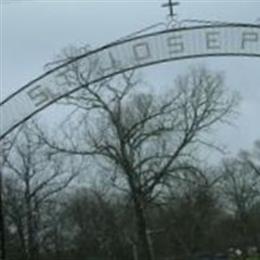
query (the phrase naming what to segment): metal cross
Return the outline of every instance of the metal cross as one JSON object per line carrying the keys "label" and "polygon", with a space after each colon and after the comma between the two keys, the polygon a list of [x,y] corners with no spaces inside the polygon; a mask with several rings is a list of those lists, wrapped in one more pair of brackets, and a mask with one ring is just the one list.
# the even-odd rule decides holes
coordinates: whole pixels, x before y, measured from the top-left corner
{"label": "metal cross", "polygon": [[174,8],[173,10],[174,6],[180,5],[179,4],[179,2],[172,2],[172,0],[169,0],[169,2],[162,5],[162,7],[168,7],[169,9],[169,13],[170,11],[169,15],[172,19],[176,14],[174,12]]}

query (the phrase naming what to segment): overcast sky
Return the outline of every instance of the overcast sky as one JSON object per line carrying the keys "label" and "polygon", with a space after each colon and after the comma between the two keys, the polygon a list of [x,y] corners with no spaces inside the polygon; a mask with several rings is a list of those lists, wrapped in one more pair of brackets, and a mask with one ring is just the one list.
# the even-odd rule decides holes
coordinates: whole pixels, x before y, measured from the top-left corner
{"label": "overcast sky", "polygon": [[[1,100],[34,78],[43,73],[43,66],[50,61],[65,47],[70,45],[79,46],[90,44],[93,48],[98,47],[153,24],[166,21],[167,10],[160,7],[167,0],[113,0],[83,0],[79,1],[59,0],[1,0],[1,67],[2,71],[1,86]],[[240,109],[241,115],[235,122],[235,127],[221,129],[217,135],[222,142],[228,146],[230,151],[234,153],[241,148],[250,148],[255,140],[260,138],[260,116],[260,58],[231,57],[223,58],[219,57],[180,61],[152,67],[144,70],[147,81],[151,81],[155,87],[169,85],[178,74],[184,72],[192,65],[203,64],[214,70],[220,70],[225,72],[227,85],[236,90],[240,91],[243,101]],[[260,0],[250,1],[222,0],[214,1],[210,0],[204,1],[182,0],[180,5],[177,9],[179,20],[188,19],[214,20],[247,23],[260,23]]]}

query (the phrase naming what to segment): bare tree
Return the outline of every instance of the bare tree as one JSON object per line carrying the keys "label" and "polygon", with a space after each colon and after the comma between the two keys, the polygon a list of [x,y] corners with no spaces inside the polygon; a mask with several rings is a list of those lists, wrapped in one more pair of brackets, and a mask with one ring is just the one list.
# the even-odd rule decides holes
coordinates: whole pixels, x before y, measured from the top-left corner
{"label": "bare tree", "polygon": [[258,175],[260,178],[260,140],[256,141],[254,145],[254,149],[251,150],[253,151],[244,151],[246,150],[241,151],[240,155],[239,156],[240,160],[247,164],[252,168],[256,175]]}
{"label": "bare tree", "polygon": [[252,240],[252,232],[250,232],[251,213],[256,204],[259,203],[260,193],[260,179],[255,173],[255,171],[247,161],[242,161],[240,157],[236,159],[232,159],[224,161],[224,175],[222,192],[226,201],[226,206],[234,215],[237,224],[235,229],[239,232],[236,238],[236,243],[241,246],[245,254],[247,248],[254,240],[254,236]]}
{"label": "bare tree", "polygon": [[76,106],[80,115],[76,118],[66,134],[66,141],[59,142],[43,137],[44,141],[55,151],[78,155],[93,156],[97,162],[110,171],[115,184],[120,180],[120,188],[127,191],[132,202],[135,215],[138,238],[138,255],[141,260],[152,260],[152,250],[148,240],[147,233],[146,210],[147,206],[159,193],[163,191],[163,187],[185,169],[189,168],[190,163],[194,158],[194,151],[202,145],[212,146],[206,140],[206,136],[217,123],[227,122],[233,113],[238,100],[234,95],[227,95],[224,84],[222,75],[218,73],[213,73],[204,68],[193,69],[187,74],[177,78],[175,86],[165,93],[158,95],[143,91],[137,91],[136,87],[141,83],[135,79],[134,73],[123,74],[121,78],[105,80],[99,84],[89,85],[87,77],[82,73],[83,69],[75,65],[63,75],[63,84],[82,84],[82,91],[67,98],[63,103]]}
{"label": "bare tree", "polygon": [[3,178],[3,170],[6,163],[6,159],[7,159],[9,154],[16,139],[17,135],[21,129],[21,128],[11,137],[0,140],[0,241],[1,259],[4,260],[6,259],[6,235],[5,214],[4,203]]}
{"label": "bare tree", "polygon": [[41,221],[45,218],[41,216],[43,207],[50,198],[67,187],[79,173],[81,164],[79,164],[79,160],[71,159],[65,156],[53,155],[49,153],[49,149],[40,139],[35,133],[32,126],[26,125],[15,144],[12,152],[6,160],[6,165],[5,170],[7,178],[6,187],[6,200],[8,200],[8,205],[7,213],[10,218],[15,229],[18,234],[26,259],[31,260],[38,259],[40,237]]}

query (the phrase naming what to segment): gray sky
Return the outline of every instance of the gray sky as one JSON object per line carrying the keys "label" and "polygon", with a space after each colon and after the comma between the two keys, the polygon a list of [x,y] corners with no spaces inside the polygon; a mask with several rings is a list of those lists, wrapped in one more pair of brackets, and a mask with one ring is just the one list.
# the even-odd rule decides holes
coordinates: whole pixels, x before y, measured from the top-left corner
{"label": "gray sky", "polygon": [[[153,24],[166,21],[167,11],[159,6],[167,0],[113,0],[83,0],[79,1],[59,0],[1,0],[1,62],[2,68],[1,91],[1,100],[34,78],[43,73],[43,65],[50,61],[65,47],[70,45],[81,46],[89,43],[93,48],[98,47]],[[260,138],[260,122],[259,118],[260,108],[260,58],[223,58],[222,57],[180,61],[152,67],[143,71],[148,81],[153,82],[154,87],[168,85],[179,73],[184,72],[190,66],[198,63],[206,65],[215,70],[225,71],[227,85],[233,89],[239,90],[243,99],[240,110],[242,115],[235,121],[236,127],[222,129],[216,134],[216,138],[221,139],[223,144],[227,145],[230,151],[235,152],[241,148],[250,148],[255,140]],[[207,1],[181,0],[181,4],[177,9],[179,19],[191,19],[214,20],[249,23],[255,23],[260,17],[260,0],[251,1],[247,0],[242,1],[230,0]],[[54,111],[52,109],[48,109],[44,114]]]}

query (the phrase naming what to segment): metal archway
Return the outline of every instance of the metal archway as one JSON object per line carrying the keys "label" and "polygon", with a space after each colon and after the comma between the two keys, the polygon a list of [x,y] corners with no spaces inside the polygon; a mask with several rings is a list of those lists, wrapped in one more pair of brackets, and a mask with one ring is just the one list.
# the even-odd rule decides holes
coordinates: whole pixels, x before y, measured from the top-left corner
{"label": "metal archway", "polygon": [[88,84],[92,84],[121,73],[134,69],[160,63],[177,60],[201,57],[220,56],[241,56],[256,57],[260,58],[260,25],[248,24],[218,24],[216,25],[209,25],[189,27],[166,30],[152,33],[116,42],[102,47],[75,58],[47,72],[24,86],[1,102],[0,107],[1,124],[0,129],[0,140],[17,127],[37,113],[64,97],[80,89],[84,85],[73,84],[67,86],[60,76],[67,72],[68,67],[79,61],[84,63],[84,67],[88,69],[84,71]]}

